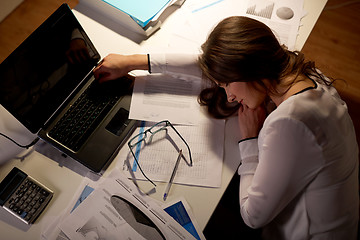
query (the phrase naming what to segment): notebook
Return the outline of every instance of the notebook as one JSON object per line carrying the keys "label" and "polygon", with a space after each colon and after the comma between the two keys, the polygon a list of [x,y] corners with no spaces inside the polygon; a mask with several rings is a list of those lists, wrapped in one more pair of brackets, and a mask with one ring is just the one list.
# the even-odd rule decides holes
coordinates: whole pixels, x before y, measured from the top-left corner
{"label": "notebook", "polygon": [[63,4],[56,11],[0,64],[0,103],[20,122],[29,130],[67,155],[78,161],[93,171],[99,173],[110,163],[135,127],[137,121],[128,119],[133,83],[133,79],[129,76],[117,80],[99,84],[93,75],[92,70],[99,62],[101,58],[99,54],[67,4]]}

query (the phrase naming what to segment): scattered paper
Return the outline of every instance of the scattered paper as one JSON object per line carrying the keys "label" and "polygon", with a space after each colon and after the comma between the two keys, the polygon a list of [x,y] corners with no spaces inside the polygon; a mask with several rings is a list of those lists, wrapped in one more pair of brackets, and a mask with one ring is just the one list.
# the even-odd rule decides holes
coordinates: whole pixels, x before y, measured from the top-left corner
{"label": "scattered paper", "polygon": [[[136,186],[123,175],[121,171],[115,169],[94,192],[90,194],[85,201],[76,208],[71,215],[65,218],[60,227],[64,234],[69,238],[73,240],[96,239],[117,239],[119,235],[124,239],[196,239],[169,215],[155,202],[149,197],[141,193]],[[114,197],[119,200],[116,206],[113,200]]]}
{"label": "scattered paper", "polygon": [[201,81],[186,80],[179,78],[171,77],[170,75],[154,74],[155,75],[139,76],[136,79],[132,98],[129,118],[133,119],[157,122],[166,119],[175,124],[198,124],[200,120],[204,118],[200,113],[201,112],[199,103],[197,102],[197,98],[200,91]]}
{"label": "scattered paper", "polygon": [[287,46],[289,50],[295,50],[295,45],[297,37],[301,19],[304,15],[303,4],[303,0],[249,0],[247,5],[246,10],[245,16],[256,19],[264,23],[273,30],[275,34],[278,38],[279,42]]}
{"label": "scattered paper", "polygon": [[63,233],[59,227],[59,224],[68,216],[73,212],[75,208],[85,201],[85,200],[94,189],[101,183],[103,179],[97,182],[93,181],[86,177],[85,176],[78,189],[74,195],[74,198],[70,202],[67,208],[58,216],[49,218],[47,221],[47,225],[45,225],[41,235],[41,239],[46,240],[69,240],[69,238]]}
{"label": "scattered paper", "polygon": [[178,222],[182,226],[198,240],[205,240],[205,237],[199,227],[195,218],[192,213],[190,207],[184,198],[182,198],[178,200],[170,203],[165,206],[163,206],[164,210]]}
{"label": "scattered paper", "polygon": [[[189,166],[189,152],[183,142],[173,130],[169,126],[167,131],[163,131],[156,133],[150,141],[150,136],[147,137],[147,141],[138,146],[133,148],[133,152],[136,154],[140,166],[146,175],[153,181],[168,182],[177,159],[179,150],[183,149],[183,158],[180,163],[174,179],[174,183],[211,187],[220,187],[223,161],[224,141],[224,136],[225,120],[220,120],[207,119],[195,126],[173,125],[186,141],[190,148],[193,162],[193,166]],[[116,159],[118,164],[123,164],[118,168],[122,168],[127,177],[145,180],[145,178],[141,173],[129,149],[126,151],[121,151]],[[147,121],[146,126],[137,128],[130,139],[139,133],[144,131],[155,123]]]}
{"label": "scattered paper", "polygon": [[174,30],[169,42],[169,48],[178,50],[180,48],[186,52],[191,51],[197,53],[200,51],[201,46],[205,41],[211,31],[219,22],[227,17],[234,16],[245,16],[259,20],[270,27],[274,32],[280,43],[286,45],[289,50],[294,50],[300,24],[301,17],[304,17],[303,0],[245,0],[241,1],[225,0],[201,1],[187,1],[181,9],[182,21],[178,21],[172,28]]}

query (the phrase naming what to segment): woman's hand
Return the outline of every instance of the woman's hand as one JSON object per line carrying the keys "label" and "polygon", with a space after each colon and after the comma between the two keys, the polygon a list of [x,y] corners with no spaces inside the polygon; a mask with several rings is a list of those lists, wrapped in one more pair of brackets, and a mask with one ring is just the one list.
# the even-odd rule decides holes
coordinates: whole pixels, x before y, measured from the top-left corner
{"label": "woman's hand", "polygon": [[139,54],[135,55],[130,55],[110,54],[104,58],[100,64],[93,70],[95,77],[99,82],[103,82],[116,79],[127,75],[129,71],[136,70],[148,70],[148,59],[147,55],[143,55]]}
{"label": "woman's hand", "polygon": [[249,108],[245,105],[241,105],[238,111],[238,120],[240,131],[240,132],[242,139],[257,137],[261,129],[263,124],[266,117],[266,112],[265,108],[261,105],[255,109],[251,109]]}

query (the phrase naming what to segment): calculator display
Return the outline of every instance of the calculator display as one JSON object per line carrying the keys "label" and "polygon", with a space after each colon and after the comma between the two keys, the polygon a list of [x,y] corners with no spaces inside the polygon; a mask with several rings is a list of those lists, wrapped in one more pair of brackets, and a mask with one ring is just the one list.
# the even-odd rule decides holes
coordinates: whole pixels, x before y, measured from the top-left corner
{"label": "calculator display", "polygon": [[27,175],[22,172],[18,171],[17,167],[16,169],[15,167],[6,177],[1,183],[0,188],[0,205],[2,206],[4,203],[10,196],[20,184],[26,177]]}

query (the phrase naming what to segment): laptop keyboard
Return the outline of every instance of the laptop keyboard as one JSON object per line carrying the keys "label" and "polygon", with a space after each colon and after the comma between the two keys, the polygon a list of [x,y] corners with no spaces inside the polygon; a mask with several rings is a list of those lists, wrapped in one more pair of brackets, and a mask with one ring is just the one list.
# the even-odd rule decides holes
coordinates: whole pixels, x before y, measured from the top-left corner
{"label": "laptop keyboard", "polygon": [[107,85],[107,90],[103,85],[107,84],[100,84],[94,81],[70,107],[61,119],[57,123],[49,133],[50,136],[67,147],[77,152],[83,144],[104,118],[120,98],[121,94],[120,88],[117,88],[119,94],[117,95],[113,94],[117,89]]}

